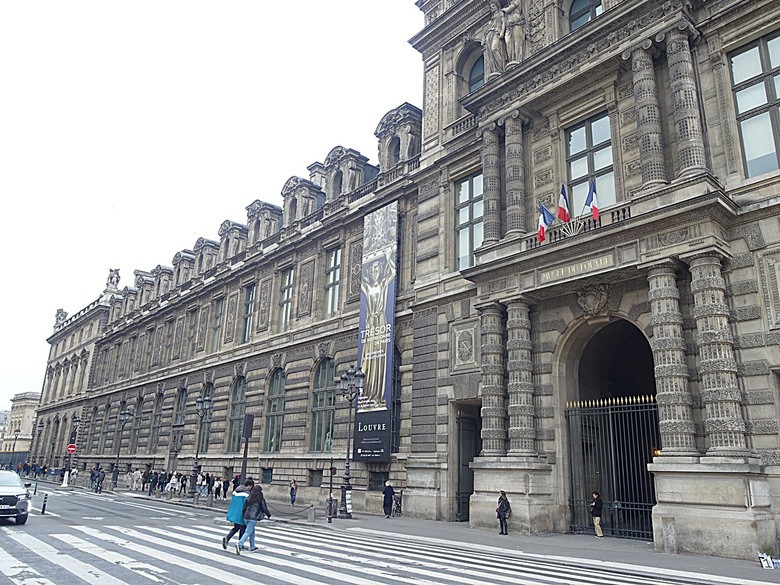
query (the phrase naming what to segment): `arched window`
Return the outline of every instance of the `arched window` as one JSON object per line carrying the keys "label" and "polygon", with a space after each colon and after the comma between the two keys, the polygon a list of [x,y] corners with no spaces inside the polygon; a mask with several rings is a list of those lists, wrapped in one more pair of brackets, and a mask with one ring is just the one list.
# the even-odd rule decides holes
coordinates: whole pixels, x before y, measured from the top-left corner
{"label": "arched window", "polygon": [[[209,410],[203,418],[199,420],[198,438],[199,446],[199,453],[206,453],[208,450],[211,421],[211,411]],[[213,383],[209,382],[209,383],[204,384],[201,397],[204,401],[208,398],[211,402],[213,394]]]}
{"label": "arched window", "polygon": [[401,354],[397,347],[394,349],[392,391],[391,400],[391,453],[397,453],[400,451],[401,403]]}
{"label": "arched window", "polygon": [[569,13],[570,31],[573,31],[581,27],[602,13],[603,10],[601,0],[573,0]]}
{"label": "arched window", "polygon": [[331,451],[335,408],[336,385],[335,378],[335,363],[329,358],[322,361],[317,367],[313,382],[311,434],[310,439],[310,451],[327,452]]}
{"label": "arched window", "polygon": [[395,166],[401,162],[400,144],[400,140],[398,137],[394,137],[390,142],[388,148],[389,162],[389,166],[391,167]]}
{"label": "arched window", "polygon": [[280,451],[283,425],[284,411],[284,394],[286,381],[286,377],[283,370],[278,369],[272,374],[269,385],[265,408],[266,416],[266,424],[264,441],[265,451],[270,452],[276,452]]}
{"label": "arched window", "polygon": [[239,376],[234,381],[232,387],[230,407],[230,415],[228,423],[227,447],[227,452],[232,453],[239,452],[241,448],[241,442],[246,403],[246,380],[243,376]]}
{"label": "arched window", "polygon": [[177,425],[185,425],[187,404],[187,388],[179,388],[177,392],[176,400],[174,424]]}
{"label": "arched window", "polygon": [[164,399],[164,395],[161,393],[157,395],[154,406],[151,423],[149,446],[149,454],[154,454],[158,448],[159,442],[160,428],[162,424],[162,414]]}
{"label": "arched window", "polygon": [[484,56],[480,56],[471,67],[468,78],[468,87],[470,93],[484,85]]}
{"label": "arched window", "polygon": [[140,435],[141,424],[143,419],[142,415],[143,409],[143,399],[139,398],[136,402],[132,424],[129,448],[129,454],[136,454]]}
{"label": "arched window", "polygon": [[122,426],[120,420],[120,414],[126,411],[126,401],[122,400],[120,403],[117,412],[117,418],[115,422],[114,436],[112,444],[114,453],[118,452],[117,451],[117,447],[121,445],[122,435]]}

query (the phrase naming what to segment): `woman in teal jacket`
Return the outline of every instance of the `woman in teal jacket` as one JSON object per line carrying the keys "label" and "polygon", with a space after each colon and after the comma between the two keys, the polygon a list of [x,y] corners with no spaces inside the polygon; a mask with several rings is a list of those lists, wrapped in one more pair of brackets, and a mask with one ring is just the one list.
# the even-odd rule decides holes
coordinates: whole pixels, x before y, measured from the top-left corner
{"label": "woman in teal jacket", "polygon": [[223,549],[227,549],[228,541],[238,532],[239,538],[243,537],[246,529],[246,525],[243,515],[243,508],[250,491],[254,486],[253,479],[247,479],[242,486],[239,486],[233,493],[227,512],[226,518],[229,522],[233,522],[233,526],[225,538],[223,536],[222,543]]}

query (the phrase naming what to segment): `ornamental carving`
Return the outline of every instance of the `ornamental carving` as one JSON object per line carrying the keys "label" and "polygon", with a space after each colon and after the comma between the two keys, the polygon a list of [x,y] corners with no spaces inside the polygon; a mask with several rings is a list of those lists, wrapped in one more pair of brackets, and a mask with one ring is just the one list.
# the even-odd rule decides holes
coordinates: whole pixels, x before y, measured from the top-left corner
{"label": "ornamental carving", "polygon": [[608,314],[607,308],[609,300],[609,287],[605,284],[600,284],[589,286],[577,292],[577,302],[586,317]]}

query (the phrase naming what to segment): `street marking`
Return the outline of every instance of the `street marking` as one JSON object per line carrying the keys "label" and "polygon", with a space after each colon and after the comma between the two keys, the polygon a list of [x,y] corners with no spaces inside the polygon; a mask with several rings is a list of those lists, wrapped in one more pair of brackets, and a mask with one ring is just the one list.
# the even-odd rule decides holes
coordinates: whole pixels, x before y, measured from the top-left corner
{"label": "street marking", "polygon": [[109,574],[81,561],[77,560],[71,556],[61,554],[57,549],[26,533],[6,531],[8,538],[27,548],[47,561],[57,565],[76,576],[89,583],[105,585],[130,585],[125,582],[115,578]]}
{"label": "street marking", "polygon": [[165,569],[159,568],[153,565],[147,564],[113,551],[110,551],[94,543],[69,534],[53,534],[52,537],[60,540],[82,551],[119,566],[132,571],[141,577],[157,582],[162,582],[164,580],[148,573],[168,573]]}
{"label": "street marking", "polygon": [[45,578],[38,572],[30,566],[19,561],[0,548],[0,572],[7,577],[17,585],[57,585]]}

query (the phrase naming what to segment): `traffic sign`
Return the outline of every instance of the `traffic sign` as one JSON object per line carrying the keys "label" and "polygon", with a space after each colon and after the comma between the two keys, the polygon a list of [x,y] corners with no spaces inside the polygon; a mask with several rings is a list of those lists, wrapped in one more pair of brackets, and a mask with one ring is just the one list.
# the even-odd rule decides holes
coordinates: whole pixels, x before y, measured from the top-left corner
{"label": "traffic sign", "polygon": [[73,454],[76,452],[77,448],[75,444],[69,444],[66,449],[67,453],[69,454]]}

